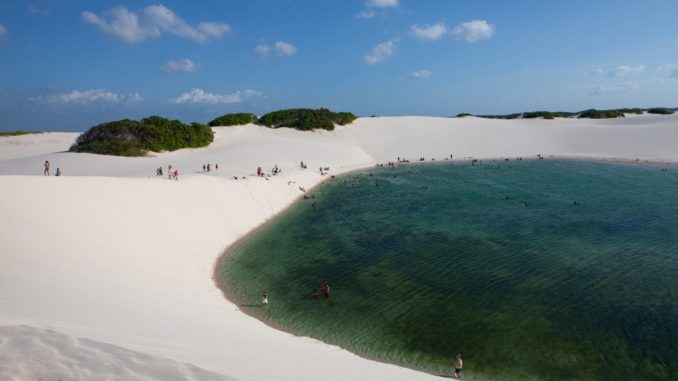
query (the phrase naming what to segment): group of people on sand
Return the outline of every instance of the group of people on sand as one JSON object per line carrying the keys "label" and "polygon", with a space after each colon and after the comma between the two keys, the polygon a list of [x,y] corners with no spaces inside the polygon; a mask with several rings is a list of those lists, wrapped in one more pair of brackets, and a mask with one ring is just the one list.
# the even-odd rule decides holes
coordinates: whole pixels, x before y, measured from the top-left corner
{"label": "group of people on sand", "polygon": [[[202,169],[203,172],[211,172],[212,168],[212,166],[209,162],[208,164],[203,164]],[[217,170],[218,172],[219,168],[218,163],[216,163],[214,167],[216,171]]]}
{"label": "group of people on sand", "polygon": [[179,177],[179,171],[170,164],[169,166],[168,164],[168,179],[178,181]]}
{"label": "group of people on sand", "polygon": [[[43,172],[45,176],[50,176],[50,169],[51,165],[49,161],[47,160],[45,160],[44,165],[44,172]],[[60,168],[57,168],[55,174],[55,176],[61,176],[62,174]]]}
{"label": "group of people on sand", "polygon": [[[169,166],[168,164],[168,179],[178,181],[179,175],[179,171],[170,164]],[[162,166],[156,168],[156,176],[162,176],[164,175]]]}

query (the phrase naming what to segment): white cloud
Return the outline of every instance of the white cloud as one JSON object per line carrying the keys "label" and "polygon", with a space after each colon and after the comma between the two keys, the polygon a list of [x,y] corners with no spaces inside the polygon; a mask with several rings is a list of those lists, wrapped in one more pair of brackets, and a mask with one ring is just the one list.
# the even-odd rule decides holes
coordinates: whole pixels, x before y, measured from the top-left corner
{"label": "white cloud", "polygon": [[225,23],[206,22],[202,22],[198,24],[198,30],[207,37],[213,37],[218,38],[222,37],[222,35],[231,31],[231,26]]}
{"label": "white cloud", "polygon": [[597,95],[609,94],[618,93],[628,92],[637,89],[638,85],[634,83],[624,83],[626,84],[606,85],[598,85],[592,92],[592,94]]}
{"label": "white cloud", "polygon": [[179,17],[172,10],[160,4],[146,7],[142,12],[131,11],[124,7],[118,7],[111,10],[106,17],[101,17],[89,11],[83,11],[82,16],[84,21],[97,26],[104,32],[129,43],[139,42],[149,38],[160,36],[163,32],[202,43],[206,42],[210,38],[219,38],[232,29],[227,23],[202,22],[196,27],[191,26]]}
{"label": "white cloud", "polygon": [[263,94],[262,92],[255,90],[249,89],[245,89],[244,91],[244,95],[246,98],[257,97],[262,96]]}
{"label": "white cloud", "polygon": [[184,59],[177,61],[169,61],[163,65],[162,69],[165,73],[170,74],[174,72],[194,72],[199,69],[199,65],[195,63],[189,59]]}
{"label": "white cloud", "polygon": [[489,39],[495,34],[495,27],[484,20],[473,20],[471,21],[465,22],[458,25],[452,30],[451,35],[456,39],[465,41],[471,43],[484,39]]}
{"label": "white cloud", "polygon": [[422,40],[436,40],[442,38],[449,31],[444,23],[441,22],[436,24],[430,25],[426,25],[421,27],[416,24],[411,27],[411,31],[414,36]]}
{"label": "white cloud", "polygon": [[294,54],[297,50],[297,48],[293,45],[287,42],[281,41],[277,41],[274,45],[276,51],[278,55],[283,56],[290,56]]}
{"label": "white cloud", "polygon": [[48,94],[29,98],[29,100],[40,104],[59,105],[75,104],[82,105],[98,102],[99,103],[107,103],[111,104],[127,102],[128,103],[141,101],[142,97],[138,93],[122,94],[118,94],[100,89],[89,89],[91,90],[77,91],[77,90],[67,93]]}
{"label": "white cloud", "polygon": [[589,74],[599,76],[604,75],[605,71],[605,70],[601,68],[597,68]]}
{"label": "white cloud", "polygon": [[395,50],[395,44],[394,39],[390,41],[384,42],[377,45],[373,48],[371,52],[367,54],[364,58],[366,63],[372,65],[376,64],[389,58],[394,54]]}
{"label": "white cloud", "polygon": [[391,8],[397,8],[399,5],[399,0],[367,0],[365,4],[367,9],[363,10],[355,16],[358,19],[368,19],[372,18],[377,14],[374,10],[374,8],[384,9]]}
{"label": "white cloud", "polygon": [[196,104],[208,104],[231,103],[240,103],[240,92],[238,91],[231,94],[224,94],[224,95],[207,92],[201,89],[195,88],[192,91],[182,94],[176,98],[169,100],[172,102],[178,104],[183,104],[187,103]]}
{"label": "white cloud", "polygon": [[264,57],[269,56],[272,50],[272,48],[268,45],[264,44],[260,44],[255,47],[255,52],[261,56]]}
{"label": "white cloud", "polygon": [[372,18],[377,14],[372,10],[366,10],[359,13],[355,16],[358,19],[367,19]]}
{"label": "white cloud", "polygon": [[8,33],[5,27],[1,24],[0,25],[0,38],[4,38],[8,36]]}
{"label": "white cloud", "polygon": [[627,65],[623,65],[612,69],[608,74],[608,76],[613,77],[623,77],[632,74],[639,74],[645,70],[645,65],[639,65],[636,67],[632,67]]}
{"label": "white cloud", "polygon": [[104,33],[109,34],[127,43],[139,42],[151,37],[157,37],[160,33],[157,28],[146,26],[142,26],[139,20],[139,16],[135,13],[130,11],[124,7],[119,7],[112,10],[109,17],[110,21],[99,17],[93,13],[85,10],[82,14],[83,20],[91,24],[98,26]]}
{"label": "white cloud", "polygon": [[370,7],[382,8],[397,7],[399,6],[399,0],[368,0],[367,2],[367,6]]}
{"label": "white cloud", "polygon": [[432,74],[430,70],[418,70],[420,71],[412,72],[411,75],[413,78],[422,79],[429,78],[431,75]]}
{"label": "white cloud", "polygon": [[278,41],[271,46],[266,44],[260,44],[255,47],[255,52],[261,56],[266,57],[275,51],[278,56],[290,56],[296,53],[297,49],[295,46],[290,43],[282,41]]}

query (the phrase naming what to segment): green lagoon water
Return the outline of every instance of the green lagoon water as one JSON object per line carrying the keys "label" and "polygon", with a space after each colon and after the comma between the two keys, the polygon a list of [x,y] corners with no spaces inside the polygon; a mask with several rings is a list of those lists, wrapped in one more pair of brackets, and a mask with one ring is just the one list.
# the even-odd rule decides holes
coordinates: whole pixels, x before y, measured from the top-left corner
{"label": "green lagoon water", "polygon": [[[311,192],[316,198],[302,201],[231,248],[220,269],[223,285],[242,310],[274,326],[340,346],[364,356],[449,376],[456,352],[463,353],[465,361],[464,378],[472,380],[678,380],[678,169],[639,165],[546,160],[526,161],[412,165],[379,169],[339,177]],[[310,295],[326,279],[331,284],[331,298],[313,301]],[[257,304],[262,291],[269,291],[270,306],[262,307]]]}

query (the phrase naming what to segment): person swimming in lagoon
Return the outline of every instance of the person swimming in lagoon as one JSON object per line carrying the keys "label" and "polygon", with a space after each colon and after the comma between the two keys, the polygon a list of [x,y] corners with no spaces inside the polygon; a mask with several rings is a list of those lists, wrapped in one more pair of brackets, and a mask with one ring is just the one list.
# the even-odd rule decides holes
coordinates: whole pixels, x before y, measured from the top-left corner
{"label": "person swimming in lagoon", "polygon": [[330,293],[330,287],[328,283],[328,281],[324,280],[322,286],[322,292],[325,298],[328,298]]}
{"label": "person swimming in lagoon", "polygon": [[261,305],[264,306],[268,305],[269,301],[268,300],[268,295],[266,291],[264,291],[261,296]]}
{"label": "person swimming in lagoon", "polygon": [[318,289],[314,289],[311,295],[311,297],[313,301],[317,301],[319,298],[319,294],[317,290]]}

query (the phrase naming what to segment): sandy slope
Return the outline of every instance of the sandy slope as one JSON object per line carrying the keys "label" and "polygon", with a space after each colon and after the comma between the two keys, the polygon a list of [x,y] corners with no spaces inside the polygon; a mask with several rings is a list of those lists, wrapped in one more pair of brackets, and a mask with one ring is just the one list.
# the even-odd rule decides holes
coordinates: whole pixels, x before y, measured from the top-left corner
{"label": "sandy slope", "polygon": [[90,380],[126,381],[136,379],[178,381],[227,381],[233,379],[186,364],[171,360],[158,358],[107,344],[85,339],[75,339],[55,331],[24,326],[0,326],[0,379],[5,380]]}
{"label": "sandy slope", "polygon": [[[546,155],[619,158],[678,162],[678,116],[645,116],[616,120],[487,120],[475,118],[452,119],[416,117],[366,118],[332,132],[301,132],[287,129],[273,130],[255,126],[217,129],[216,141],[209,148],[165,153],[146,158],[121,158],[64,152],[77,136],[73,134],[43,134],[0,139],[0,231],[0,325],[24,324],[39,328],[48,327],[68,335],[60,338],[82,337],[197,366],[243,380],[366,380],[428,380],[436,377],[360,358],[338,348],[276,331],[238,311],[238,307],[223,299],[211,280],[214,262],[224,247],[281,210],[302,194],[298,187],[309,188],[324,179],[316,169],[322,165],[337,173],[403,157],[415,158],[474,157],[478,158]],[[180,182],[154,177],[155,167],[171,164],[182,172]],[[260,164],[267,172],[276,163],[284,173],[268,180],[251,176]],[[41,329],[4,327],[5,336],[40,336]],[[61,178],[29,175],[41,174],[44,159],[65,173]],[[220,163],[219,172],[200,173],[203,163]],[[96,369],[96,358],[81,358],[83,368]],[[0,356],[0,369],[6,369],[17,360]],[[25,377],[42,378],[47,370],[36,370]],[[310,167],[303,171],[297,167],[300,159]],[[232,180],[232,176],[248,175],[246,180]],[[270,290],[273,309],[275,290]]]}

